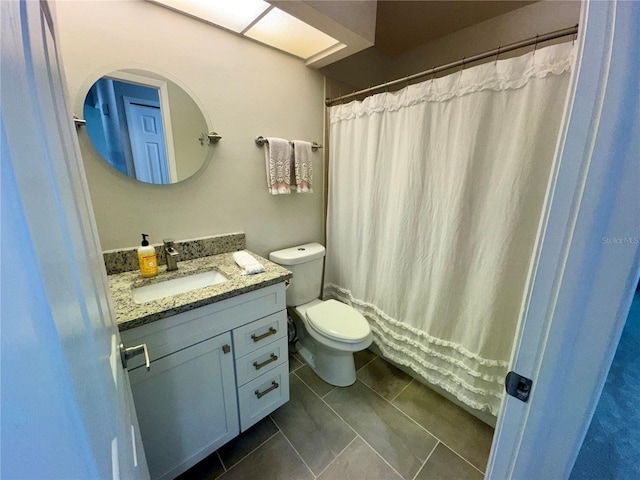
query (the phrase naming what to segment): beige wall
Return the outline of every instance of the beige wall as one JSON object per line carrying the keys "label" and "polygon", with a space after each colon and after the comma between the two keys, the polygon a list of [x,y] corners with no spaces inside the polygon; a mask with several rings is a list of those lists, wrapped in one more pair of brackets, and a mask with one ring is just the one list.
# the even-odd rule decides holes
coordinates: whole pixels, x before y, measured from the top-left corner
{"label": "beige wall", "polygon": [[71,106],[75,114],[81,117],[84,95],[93,82],[104,73],[123,68],[138,68],[156,71],[185,88],[203,109],[212,129],[222,135],[222,140],[213,147],[213,158],[207,168],[187,181],[167,186],[155,186],[138,183],[115,172],[101,160],[91,145],[84,130],[79,130],[79,138],[103,250],[137,245],[141,231],[150,234],[152,242],[158,243],[165,237],[184,239],[237,231],[246,231],[247,247],[263,255],[274,249],[310,241],[322,241],[323,154],[314,155],[314,194],[270,196],[266,188],[264,150],[254,144],[254,137],[261,135],[322,142],[323,126],[323,77],[318,72],[305,66],[301,60],[142,0],[66,1],[57,3],[58,36]]}

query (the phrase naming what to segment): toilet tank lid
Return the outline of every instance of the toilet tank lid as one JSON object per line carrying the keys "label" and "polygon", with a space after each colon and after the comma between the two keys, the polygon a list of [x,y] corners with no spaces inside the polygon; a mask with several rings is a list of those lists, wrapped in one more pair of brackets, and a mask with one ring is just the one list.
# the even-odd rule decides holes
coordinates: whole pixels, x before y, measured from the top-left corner
{"label": "toilet tank lid", "polygon": [[320,243],[310,243],[275,251],[270,253],[269,258],[272,261],[280,265],[295,265],[307,262],[324,257],[325,253],[325,249]]}

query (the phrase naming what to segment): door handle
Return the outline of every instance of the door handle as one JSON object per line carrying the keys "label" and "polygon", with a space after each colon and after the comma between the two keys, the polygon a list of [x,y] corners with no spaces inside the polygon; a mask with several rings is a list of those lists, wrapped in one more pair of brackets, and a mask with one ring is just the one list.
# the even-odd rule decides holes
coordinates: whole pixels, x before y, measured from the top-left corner
{"label": "door handle", "polygon": [[134,357],[140,354],[144,354],[145,358],[145,362],[147,371],[151,370],[150,369],[150,362],[146,343],[141,344],[133,347],[126,348],[122,342],[119,345],[120,355],[123,367],[125,369],[127,368],[127,364],[129,359]]}

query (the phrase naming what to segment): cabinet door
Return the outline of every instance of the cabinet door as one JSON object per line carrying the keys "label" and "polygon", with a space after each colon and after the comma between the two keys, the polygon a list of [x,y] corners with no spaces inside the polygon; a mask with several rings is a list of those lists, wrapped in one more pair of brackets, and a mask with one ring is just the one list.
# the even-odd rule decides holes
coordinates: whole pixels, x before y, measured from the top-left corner
{"label": "cabinet door", "polygon": [[150,372],[141,367],[132,370],[129,375],[151,477],[155,479],[173,478],[210,454],[239,433],[236,388],[234,376],[233,355],[227,347],[231,345],[231,333],[225,333],[152,362]]}

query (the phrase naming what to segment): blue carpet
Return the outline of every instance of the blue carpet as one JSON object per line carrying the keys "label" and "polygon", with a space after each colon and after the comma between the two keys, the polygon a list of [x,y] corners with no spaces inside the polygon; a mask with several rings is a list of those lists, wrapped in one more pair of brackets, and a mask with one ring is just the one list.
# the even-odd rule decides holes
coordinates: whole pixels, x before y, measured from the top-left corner
{"label": "blue carpet", "polygon": [[620,342],[592,421],[573,470],[569,480],[636,480],[640,479],[640,291],[636,291]]}

